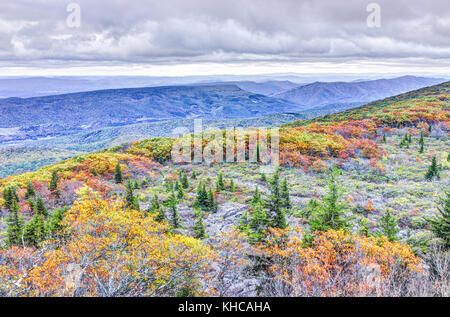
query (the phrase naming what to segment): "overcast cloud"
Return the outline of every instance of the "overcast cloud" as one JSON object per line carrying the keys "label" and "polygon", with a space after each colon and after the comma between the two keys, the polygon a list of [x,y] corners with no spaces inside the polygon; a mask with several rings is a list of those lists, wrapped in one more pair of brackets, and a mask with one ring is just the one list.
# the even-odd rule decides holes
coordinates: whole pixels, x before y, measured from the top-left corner
{"label": "overcast cloud", "polygon": [[[56,68],[102,66],[177,65],[214,63],[224,65],[263,65],[269,63],[283,65],[312,65],[325,62],[358,65],[382,63],[405,68],[420,65],[448,71],[450,64],[450,0],[407,1],[313,0],[165,0],[153,1],[131,0],[84,0],[72,1],[50,0],[0,0],[0,65],[5,69],[17,67]],[[67,15],[66,6],[73,1],[81,6],[81,24],[79,28],[69,28],[66,22]],[[378,3],[381,8],[381,28],[368,28],[366,21],[368,14],[365,7],[372,2]]]}

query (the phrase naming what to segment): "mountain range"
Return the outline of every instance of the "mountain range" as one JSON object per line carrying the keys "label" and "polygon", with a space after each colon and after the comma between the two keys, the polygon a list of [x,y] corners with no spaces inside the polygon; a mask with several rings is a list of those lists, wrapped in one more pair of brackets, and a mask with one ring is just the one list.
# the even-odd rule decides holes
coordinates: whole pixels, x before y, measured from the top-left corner
{"label": "mountain range", "polygon": [[366,81],[342,82],[316,82],[291,89],[283,92],[272,94],[271,96],[277,98],[304,105],[310,107],[319,107],[331,104],[344,104],[351,103],[361,105],[373,101],[400,94],[409,91],[441,83],[447,81],[444,79],[407,76],[390,79],[382,79]]}

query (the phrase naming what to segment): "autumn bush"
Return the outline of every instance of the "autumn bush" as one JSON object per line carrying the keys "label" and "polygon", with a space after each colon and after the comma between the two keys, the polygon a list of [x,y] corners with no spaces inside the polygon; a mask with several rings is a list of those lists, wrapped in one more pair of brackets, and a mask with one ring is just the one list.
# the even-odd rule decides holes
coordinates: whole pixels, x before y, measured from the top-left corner
{"label": "autumn bush", "polygon": [[[287,230],[271,229],[270,235],[265,244],[260,246],[261,254],[266,260],[268,278],[266,287],[267,295],[286,296],[383,296],[402,295],[401,291],[414,275],[421,274],[422,270],[420,262],[408,246],[395,242],[391,242],[385,237],[368,237],[332,230],[325,232],[315,232],[310,243],[305,242],[302,232],[298,228]],[[399,293],[393,294],[394,289]]]}
{"label": "autumn bush", "polygon": [[194,295],[199,293],[199,281],[208,268],[207,260],[213,256],[210,248],[204,245],[198,240],[188,237],[170,233],[168,225],[154,221],[153,217],[137,211],[125,208],[122,200],[102,200],[96,193],[84,187],[81,197],[67,213],[64,222],[69,237],[67,241],[51,240],[44,242],[40,249],[14,247],[0,253],[0,279],[4,293],[17,296],[161,296]]}

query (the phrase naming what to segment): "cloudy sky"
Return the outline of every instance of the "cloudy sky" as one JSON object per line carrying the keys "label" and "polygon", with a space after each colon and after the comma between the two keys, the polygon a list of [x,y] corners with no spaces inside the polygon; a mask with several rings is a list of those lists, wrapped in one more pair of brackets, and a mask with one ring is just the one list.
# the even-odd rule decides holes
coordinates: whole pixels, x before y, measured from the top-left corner
{"label": "cloudy sky", "polygon": [[[79,0],[75,1],[53,0],[0,0],[0,75],[188,75],[282,73],[431,73],[450,74],[450,0],[394,0],[386,1],[340,0],[159,0]],[[379,26],[376,20],[378,9],[380,14]]]}

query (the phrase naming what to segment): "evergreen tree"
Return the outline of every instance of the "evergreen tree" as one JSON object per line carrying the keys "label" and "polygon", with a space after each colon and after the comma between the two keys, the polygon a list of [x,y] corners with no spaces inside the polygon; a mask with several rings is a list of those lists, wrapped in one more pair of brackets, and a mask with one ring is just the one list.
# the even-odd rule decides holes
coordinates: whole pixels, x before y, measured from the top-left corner
{"label": "evergreen tree", "polygon": [[118,162],[115,168],[115,172],[114,177],[116,183],[118,184],[123,182],[123,177],[121,167],[119,162]]}
{"label": "evergreen tree", "polygon": [[200,210],[196,210],[195,213],[196,214],[196,218],[193,229],[194,231],[194,237],[197,239],[201,239],[205,238],[205,229],[203,221],[202,211]]}
{"label": "evergreen tree", "polygon": [[151,203],[151,204],[148,209],[147,212],[151,214],[157,214],[159,209],[161,208],[160,204],[159,203],[157,195],[155,194]]}
{"label": "evergreen tree", "polygon": [[233,179],[230,180],[229,191],[231,192],[235,192],[236,190],[235,186],[234,181]]}
{"label": "evergreen tree", "polygon": [[267,179],[265,174],[263,173],[261,173],[261,181],[266,182]]}
{"label": "evergreen tree", "polygon": [[340,192],[337,181],[337,178],[340,171],[335,167],[329,171],[328,192],[323,201],[316,209],[310,220],[311,231],[326,231],[330,229],[340,230],[341,229],[347,229],[349,225],[347,221],[344,217],[345,207],[345,202],[340,202]]}
{"label": "evergreen tree", "polygon": [[177,198],[182,199],[184,197],[184,193],[182,187],[183,186],[179,186],[177,192]]}
{"label": "evergreen tree", "polygon": [[55,192],[58,188],[58,184],[59,180],[58,171],[53,169],[49,186],[49,190],[52,192]]}
{"label": "evergreen tree", "polygon": [[428,129],[429,133],[433,132],[432,131],[432,128],[431,124],[429,124]]}
{"label": "evergreen tree", "polygon": [[223,171],[219,172],[216,182],[216,191],[219,192],[225,189],[225,183],[224,185],[223,174],[222,172]]}
{"label": "evergreen tree", "polygon": [[421,132],[419,142],[419,147],[420,145],[419,152],[420,153],[424,153],[424,135],[422,130]]}
{"label": "evergreen tree", "polygon": [[447,161],[449,161],[450,163],[450,152],[447,157]]}
{"label": "evergreen tree", "polygon": [[24,231],[23,235],[24,239],[24,243],[29,246],[38,247],[39,243],[40,243],[45,239],[47,234],[45,226],[44,217],[41,215],[36,214],[24,225]]}
{"label": "evergreen tree", "polygon": [[165,219],[165,211],[161,206],[159,203],[156,193],[152,202],[151,209],[151,213],[155,213],[156,215],[155,220],[159,222],[163,222]]}
{"label": "evergreen tree", "polygon": [[217,204],[214,193],[213,192],[211,188],[210,187],[208,194],[208,207],[209,211],[213,212],[213,213],[217,212],[218,207]]}
{"label": "evergreen tree", "polygon": [[384,132],[383,134],[382,143],[386,144],[387,142],[386,138],[386,134]]}
{"label": "evergreen tree", "polygon": [[284,208],[289,209],[292,207],[290,199],[289,191],[287,183],[287,179],[285,178],[282,184],[281,191],[281,198],[282,204],[280,205]]}
{"label": "evergreen tree", "polygon": [[248,223],[249,233],[250,242],[254,243],[255,242],[259,242],[264,238],[264,233],[268,230],[269,222],[268,215],[264,209],[262,203],[258,202],[253,206]]}
{"label": "evergreen tree", "polygon": [[429,181],[430,181],[435,177],[439,179],[440,177],[436,156],[435,155],[432,159],[432,163],[427,172],[425,176],[425,179]]}
{"label": "evergreen tree", "polygon": [[282,209],[282,204],[279,185],[279,176],[278,172],[276,172],[270,182],[270,188],[271,192],[266,203],[268,209],[272,227],[284,229],[286,227],[285,212],[283,208]]}
{"label": "evergreen tree", "polygon": [[30,211],[35,212],[36,212],[36,203],[34,199],[30,197],[28,200],[28,204],[30,209]]}
{"label": "evergreen tree", "polygon": [[18,202],[19,200],[16,191],[15,187],[8,187],[3,190],[3,198],[5,202],[4,204],[6,208],[7,209],[11,211],[13,210],[11,209],[14,201]]}
{"label": "evergreen tree", "polygon": [[31,182],[32,181],[28,181],[26,190],[25,195],[25,199],[28,199],[35,196],[35,191],[33,186]]}
{"label": "evergreen tree", "polygon": [[176,200],[174,192],[172,192],[169,202],[169,206],[171,211],[171,224],[173,227],[174,228],[179,228],[180,224],[179,221],[179,217],[177,207],[177,200]]}
{"label": "evergreen tree", "polygon": [[47,224],[46,225],[48,234],[52,236],[57,236],[63,232],[64,227],[62,223],[64,216],[68,209],[66,206],[65,208],[61,208],[55,209],[52,213],[51,217],[47,220]]}
{"label": "evergreen tree", "polygon": [[34,209],[36,214],[41,215],[45,217],[49,216],[48,215],[48,212],[45,206],[44,201],[41,196],[37,196],[37,198],[35,204],[35,209]]}
{"label": "evergreen tree", "polygon": [[188,189],[189,187],[189,183],[186,171],[185,170],[182,174],[181,180],[181,184],[184,189]]}
{"label": "evergreen tree", "polygon": [[126,198],[126,204],[128,208],[134,209],[139,211],[140,209],[138,201],[138,199],[134,194],[134,185],[132,181],[130,180],[128,180],[125,187],[126,187],[126,195],[125,200]]}
{"label": "evergreen tree", "polygon": [[191,179],[195,180],[196,178],[197,180],[197,176],[195,170],[192,170],[191,177]]}
{"label": "evergreen tree", "polygon": [[206,190],[205,185],[200,182],[198,188],[197,193],[197,197],[195,202],[194,203],[195,206],[199,207],[204,210],[207,209],[208,209],[209,205],[208,200],[208,194]]}
{"label": "evergreen tree", "polygon": [[389,210],[387,210],[385,215],[380,218],[381,223],[380,225],[382,229],[383,234],[391,241],[393,241],[397,239],[396,234],[397,234],[399,230],[397,225],[397,221],[396,217],[393,216]]}
{"label": "evergreen tree", "polygon": [[173,183],[170,179],[170,181],[166,181],[166,192],[170,192],[173,191]]}
{"label": "evergreen tree", "polygon": [[367,221],[367,218],[363,217],[360,222],[359,225],[359,229],[358,233],[363,236],[368,237],[370,234],[369,229],[369,225]]}
{"label": "evergreen tree", "polygon": [[258,203],[261,203],[262,202],[261,197],[261,193],[259,191],[258,187],[256,187],[255,190],[251,203],[254,205]]}
{"label": "evergreen tree", "polygon": [[260,147],[259,143],[257,143],[256,150],[256,162],[259,163],[261,162],[260,153]]}
{"label": "evergreen tree", "polygon": [[443,241],[446,248],[450,250],[450,191],[446,191],[446,198],[441,198],[442,206],[438,207],[439,212],[439,216],[427,220],[431,224],[431,228],[434,234]]}
{"label": "evergreen tree", "polygon": [[22,245],[23,225],[23,221],[22,217],[18,215],[19,208],[18,203],[14,198],[10,207],[11,215],[7,219],[7,226],[8,224],[7,233],[7,245],[9,246],[18,245],[16,246]]}

